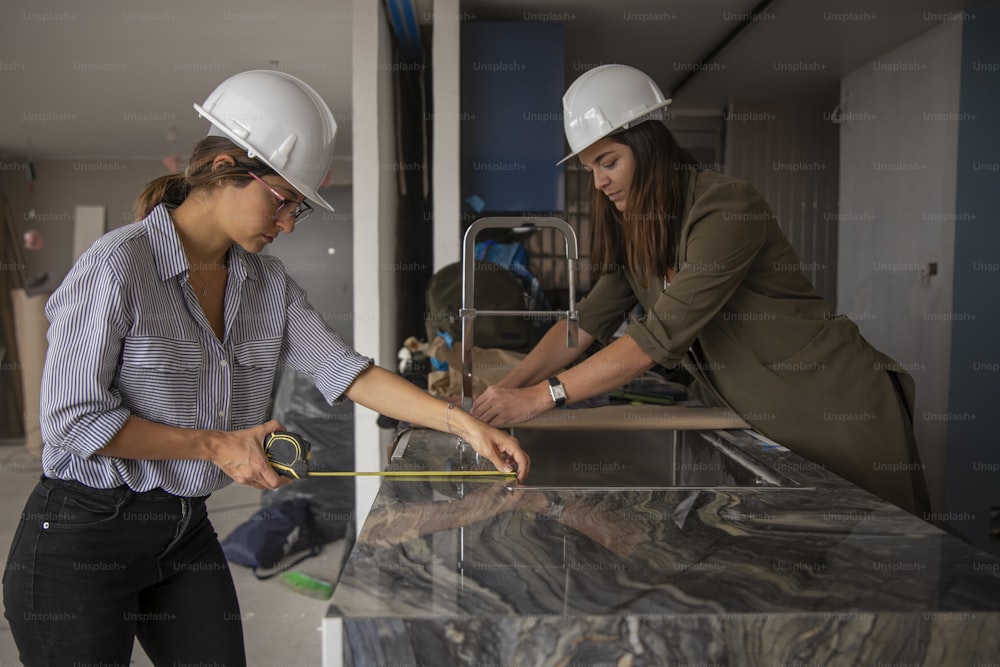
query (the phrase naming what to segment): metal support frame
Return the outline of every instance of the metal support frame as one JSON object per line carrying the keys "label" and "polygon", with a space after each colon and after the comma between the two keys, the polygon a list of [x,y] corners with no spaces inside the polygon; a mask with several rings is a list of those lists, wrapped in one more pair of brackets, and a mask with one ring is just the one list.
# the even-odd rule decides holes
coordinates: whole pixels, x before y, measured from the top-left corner
{"label": "metal support frame", "polygon": [[[472,373],[474,338],[474,321],[477,316],[500,316],[549,317],[557,319],[567,318],[567,347],[576,347],[578,343],[578,314],[575,295],[578,246],[575,231],[567,222],[558,218],[500,217],[488,217],[479,219],[472,223],[465,233],[463,241],[463,274],[461,319],[463,323],[462,342],[462,405],[465,410],[471,409],[473,388]],[[478,234],[485,229],[504,229],[541,228],[552,228],[561,232],[565,238],[566,254],[568,265],[568,307],[566,311],[490,310],[476,310],[474,305],[475,257],[475,241]]]}

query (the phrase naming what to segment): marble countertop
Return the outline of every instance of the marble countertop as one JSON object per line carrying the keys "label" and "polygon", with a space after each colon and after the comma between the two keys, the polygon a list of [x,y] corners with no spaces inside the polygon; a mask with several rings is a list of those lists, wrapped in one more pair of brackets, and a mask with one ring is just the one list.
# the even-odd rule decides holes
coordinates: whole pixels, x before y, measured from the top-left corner
{"label": "marble countertop", "polygon": [[[730,664],[863,664],[912,658],[918,664],[990,664],[1000,656],[1000,561],[784,449],[742,437],[739,449],[793,482],[784,488],[530,488],[496,479],[386,478],[347,562],[327,614],[344,620],[345,661],[356,664],[568,664],[563,660],[613,664],[668,664],[672,659]],[[434,430],[408,431],[405,453],[390,464],[389,470],[469,469],[476,466],[468,446]]]}

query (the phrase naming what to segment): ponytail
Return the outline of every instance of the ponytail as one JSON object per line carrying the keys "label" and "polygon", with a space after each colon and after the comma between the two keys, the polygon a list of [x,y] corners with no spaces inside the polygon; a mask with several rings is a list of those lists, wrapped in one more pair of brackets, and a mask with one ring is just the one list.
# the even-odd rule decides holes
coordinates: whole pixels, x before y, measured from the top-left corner
{"label": "ponytail", "polygon": [[[133,209],[136,220],[142,220],[160,203],[172,209],[183,203],[192,192],[221,184],[226,180],[242,187],[251,181],[248,172],[253,172],[259,176],[275,174],[274,170],[259,160],[249,158],[246,151],[227,138],[219,136],[207,136],[196,145],[188,166],[183,173],[170,174],[156,178],[146,185],[135,201]],[[214,160],[221,155],[229,155],[235,164],[221,169],[213,169]]]}
{"label": "ponytail", "polygon": [[134,205],[135,220],[141,220],[149,215],[152,210],[160,203],[164,203],[170,208],[174,208],[185,200],[189,192],[189,188],[185,174],[170,174],[156,178],[149,182],[137,198]]}

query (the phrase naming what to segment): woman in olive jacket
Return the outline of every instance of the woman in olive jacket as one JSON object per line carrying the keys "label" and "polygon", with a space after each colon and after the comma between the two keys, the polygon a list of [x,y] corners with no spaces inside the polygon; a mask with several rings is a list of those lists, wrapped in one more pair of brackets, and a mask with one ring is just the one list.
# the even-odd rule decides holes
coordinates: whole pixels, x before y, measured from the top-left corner
{"label": "woman in olive jacket", "polygon": [[[593,119],[595,103],[572,86],[563,99],[568,140],[585,169],[593,172],[594,234],[592,256],[601,276],[580,306],[580,344],[567,350],[565,322],[555,325],[515,370],[475,399],[472,413],[493,426],[519,423],[563,403],[584,400],[617,388],[658,364],[669,369],[681,364],[695,377],[697,394],[707,403],[731,408],[757,431],[865,489],[919,516],[931,511],[912,427],[914,381],[891,359],[871,346],[851,320],[836,315],[803,274],[796,252],[782,232],[769,206],[749,183],[702,169],[678,145],[655,111],[665,105],[657,87],[642,74],[660,98],[632,106],[646,112],[634,121],[575,130],[570,126],[574,119]],[[624,74],[636,78],[637,69],[606,66],[585,74],[573,86],[589,85],[591,94],[600,75],[619,83]],[[555,373],[575,360],[595,340],[608,344],[594,355],[554,377]],[[602,107],[605,114],[613,101],[629,98],[619,85]],[[623,335],[614,339],[625,317],[629,319]],[[644,314],[629,317],[637,303]]]}

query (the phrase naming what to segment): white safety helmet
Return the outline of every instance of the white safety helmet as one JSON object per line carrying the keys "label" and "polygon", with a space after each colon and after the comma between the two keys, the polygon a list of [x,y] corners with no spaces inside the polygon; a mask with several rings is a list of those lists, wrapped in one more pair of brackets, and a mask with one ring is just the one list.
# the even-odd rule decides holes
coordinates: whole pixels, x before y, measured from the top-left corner
{"label": "white safety helmet", "polygon": [[269,166],[309,200],[331,211],[335,210],[317,192],[329,169],[333,158],[334,142],[337,127],[332,113],[321,97],[308,85],[294,76],[276,70],[253,70],[236,74],[223,81],[208,97],[202,105],[193,105],[201,117],[207,118],[213,124],[208,136],[225,136],[247,151],[250,158],[257,158]]}
{"label": "white safety helmet", "polygon": [[561,164],[604,137],[651,119],[663,120],[662,109],[672,101],[665,97],[654,81],[640,70],[624,65],[612,64],[599,66],[586,72],[574,81],[563,96],[563,115],[565,135],[572,152],[556,164]]}

